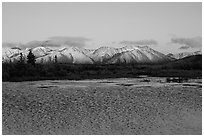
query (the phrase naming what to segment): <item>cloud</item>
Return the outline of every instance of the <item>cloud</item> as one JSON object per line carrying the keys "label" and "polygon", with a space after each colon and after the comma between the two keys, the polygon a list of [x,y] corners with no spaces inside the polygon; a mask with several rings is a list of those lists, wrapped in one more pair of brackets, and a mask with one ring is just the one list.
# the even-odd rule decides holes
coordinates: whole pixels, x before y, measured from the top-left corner
{"label": "cloud", "polygon": [[10,48],[14,46],[14,43],[2,43],[2,47],[5,48],[7,47]]}
{"label": "cloud", "polygon": [[51,37],[46,40],[42,41],[36,41],[38,40],[28,42],[28,43],[23,44],[11,43],[2,43],[2,47],[6,47],[10,48],[14,47],[18,47],[22,49],[29,48],[33,48],[41,46],[46,47],[59,47],[64,46],[64,47],[68,46],[67,47],[71,46],[78,47],[83,47],[87,44],[85,43],[91,39],[88,39],[84,37],[68,37],[54,36],[56,37]]}
{"label": "cloud", "polygon": [[45,41],[45,45],[54,46],[54,47],[64,45],[72,46],[77,47],[82,47],[86,46],[86,42],[89,41],[90,41],[90,39],[83,37],[66,37],[57,36],[53,37],[50,37],[49,40]]}
{"label": "cloud", "polygon": [[24,47],[21,48],[33,48],[37,47],[42,46],[43,42],[44,41],[31,41],[29,42],[22,46]]}
{"label": "cloud", "polygon": [[156,45],[159,43],[155,40],[142,40],[138,41],[121,41],[120,44],[125,44],[138,45]]}
{"label": "cloud", "polygon": [[183,49],[194,48],[198,48],[202,47],[202,38],[200,37],[195,37],[191,38],[173,38],[171,39],[171,43],[182,45],[179,49]]}
{"label": "cloud", "polygon": [[11,43],[3,42],[2,44],[2,48],[18,48],[22,47],[23,44],[19,43]]}

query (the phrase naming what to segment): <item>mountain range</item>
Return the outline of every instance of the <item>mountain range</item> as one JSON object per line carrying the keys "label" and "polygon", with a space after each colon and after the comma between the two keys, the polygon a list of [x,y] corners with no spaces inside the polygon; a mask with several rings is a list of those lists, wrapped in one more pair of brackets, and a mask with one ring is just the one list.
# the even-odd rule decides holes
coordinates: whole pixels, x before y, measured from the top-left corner
{"label": "mountain range", "polygon": [[167,54],[167,56],[172,57],[170,58],[180,59],[190,56],[196,55],[200,55],[203,53],[201,51],[198,51],[194,52],[185,52],[174,54],[169,53],[171,54]]}
{"label": "mountain range", "polygon": [[66,47],[58,49],[52,49],[48,47],[40,46],[41,47],[21,49],[16,47],[12,48],[2,48],[2,61],[5,62],[15,62],[19,60],[20,58],[20,54],[21,52],[25,60],[30,50],[32,50],[32,53],[35,55],[37,64],[38,63],[44,63],[53,62],[57,57],[57,62],[62,63],[84,64],[93,64],[97,63],[102,64],[128,63],[155,63],[168,62],[176,59],[180,59],[189,56],[202,54],[201,51],[195,52],[192,53],[188,52],[177,54],[170,54],[166,55],[154,50],[148,46],[132,45],[128,45],[130,46],[125,46],[121,48],[105,47],[101,47],[97,49],[93,50],[83,48],[75,47]]}

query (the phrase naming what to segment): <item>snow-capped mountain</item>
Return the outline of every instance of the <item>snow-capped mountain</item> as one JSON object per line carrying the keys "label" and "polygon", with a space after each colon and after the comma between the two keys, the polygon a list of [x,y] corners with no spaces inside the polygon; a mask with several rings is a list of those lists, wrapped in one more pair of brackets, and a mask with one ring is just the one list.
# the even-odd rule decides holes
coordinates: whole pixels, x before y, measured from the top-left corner
{"label": "snow-capped mountain", "polygon": [[[44,56],[42,56],[36,59],[36,62],[41,63],[51,62],[55,60],[56,57],[57,62],[61,63],[65,63],[82,64],[92,64],[94,63],[90,57],[88,57],[85,53],[84,55],[83,49],[80,49],[76,47],[70,47],[68,48],[64,48],[57,50],[51,52],[51,53]],[[35,56],[35,53],[34,54]]]}
{"label": "snow-capped mountain", "polygon": [[14,58],[19,55],[22,51],[21,49],[17,48],[2,48],[2,58],[3,62],[8,62],[12,61],[12,58]]}
{"label": "snow-capped mountain", "polygon": [[32,50],[33,54],[37,57],[35,58],[41,57],[47,55],[53,51],[54,50],[49,49],[51,48],[43,47],[35,47],[37,48],[33,48]]}
{"label": "snow-capped mountain", "polygon": [[73,61],[73,59],[71,55],[69,56],[64,55],[60,52],[58,51],[54,51],[54,52],[45,56],[40,57],[36,59],[36,62],[39,63],[47,63],[52,62],[56,59],[54,58],[57,57],[57,61],[60,63],[72,63]]}
{"label": "snow-capped mountain", "polygon": [[97,49],[96,49],[91,56],[96,63],[103,63],[110,59],[111,58],[116,54],[119,53],[117,49],[110,47],[101,47]]}
{"label": "snow-capped mountain", "polygon": [[[155,63],[173,60],[171,58],[165,55],[146,46],[131,45],[127,46],[123,45],[125,46],[121,48],[105,47],[101,47],[95,50],[91,50],[82,48],[74,47],[70,47],[66,46],[65,48],[57,49],[53,49],[45,47],[39,47],[33,48],[31,49],[36,58],[36,62],[39,63],[43,63],[52,62],[56,60],[60,63],[64,63],[83,64],[88,64],[101,63],[105,64],[124,63]],[[5,48],[2,53],[3,57],[3,62],[14,61],[16,61],[20,59],[20,54],[21,52],[26,61],[26,57],[28,54],[30,49],[13,49]]]}
{"label": "snow-capped mountain", "polygon": [[140,46],[136,46],[138,47],[131,47],[133,48],[127,47],[122,48],[128,49],[127,50],[117,54],[112,58],[107,62],[113,64],[116,63],[157,63],[166,61],[170,61],[171,59],[163,54],[152,49],[146,46],[142,47]]}
{"label": "snow-capped mountain", "polygon": [[21,51],[21,49],[17,48],[2,48],[2,54],[4,58],[5,56],[11,58],[16,55],[20,53]]}
{"label": "snow-capped mountain", "polygon": [[60,52],[62,53],[62,54],[68,57],[68,55],[71,59],[72,57],[72,63],[75,64],[92,64],[94,63],[92,59],[84,53],[82,49],[75,47],[68,47],[70,48],[66,48]]}
{"label": "snow-capped mountain", "polygon": [[202,51],[198,51],[194,52],[185,52],[174,54],[169,53],[171,54],[167,54],[167,56],[168,56],[175,59],[181,59],[189,56],[196,55],[201,55],[202,53]]}

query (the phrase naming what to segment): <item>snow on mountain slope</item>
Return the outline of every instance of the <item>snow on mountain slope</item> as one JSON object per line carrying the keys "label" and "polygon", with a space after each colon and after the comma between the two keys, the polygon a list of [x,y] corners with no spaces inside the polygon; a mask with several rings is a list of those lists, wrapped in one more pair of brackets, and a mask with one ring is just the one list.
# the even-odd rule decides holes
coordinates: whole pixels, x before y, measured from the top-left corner
{"label": "snow on mountain slope", "polygon": [[130,49],[124,52],[120,53],[119,53],[114,56],[106,63],[110,63],[112,64],[116,63],[156,63],[166,61],[170,61],[170,58],[166,57],[165,55],[150,48],[145,46],[146,47],[142,47],[138,46],[133,48],[127,48]]}
{"label": "snow on mountain slope", "polygon": [[110,47],[101,47],[97,49],[96,49],[91,56],[91,57],[95,62],[100,63],[104,63],[102,62],[106,61],[112,57],[114,57],[112,56],[118,53],[118,49]]}
{"label": "snow on mountain slope", "polygon": [[12,58],[13,56],[18,55],[21,51],[21,49],[15,48],[2,48],[2,55],[5,56]]}
{"label": "snow on mountain slope", "polygon": [[48,53],[54,51],[46,47],[35,47],[37,48],[33,48],[32,51],[36,58],[44,56],[50,54]]}
{"label": "snow on mountain slope", "polygon": [[11,58],[18,56],[22,51],[20,50],[22,49],[16,48],[2,48],[2,61],[5,62],[9,62],[13,60]]}
{"label": "snow on mountain slope", "polygon": [[144,54],[145,55],[149,58],[148,59],[154,62],[167,61],[173,60],[172,59],[161,53],[152,49],[147,46],[140,46],[139,49],[142,50],[142,51]]}
{"label": "snow on mountain slope", "polygon": [[60,63],[72,63],[73,61],[73,56],[72,58],[71,54],[64,55],[60,52],[59,51],[56,51],[52,52],[52,53],[42,57],[37,58],[36,61],[38,63],[46,63],[55,62],[55,57],[57,57],[57,62]]}
{"label": "snow on mountain slope", "polygon": [[195,52],[185,52],[174,54],[169,54],[166,56],[172,57],[170,58],[181,59],[189,56],[196,55],[201,55],[202,53],[202,51],[197,51]]}
{"label": "snow on mountain slope", "polygon": [[53,62],[55,61],[55,57],[57,57],[57,62],[60,63],[66,63],[83,64],[93,64],[93,62],[88,56],[84,54],[85,50],[80,48],[74,47],[72,47],[66,48],[65,47],[58,50],[54,51],[53,52],[45,56],[38,58],[37,57],[37,61],[38,63]]}
{"label": "snow on mountain slope", "polygon": [[[112,61],[115,62],[120,62],[119,60],[122,60],[120,61],[130,63],[133,62],[137,62],[143,59],[138,59],[140,58],[139,55],[137,60],[136,58],[134,57],[141,53],[139,52],[140,51],[143,53],[141,54],[146,54],[147,57],[151,60],[161,60],[161,58],[165,58],[165,55],[162,54],[151,49],[151,48],[139,46],[137,45],[124,45],[124,47],[120,48],[102,47],[94,51],[93,56],[92,56],[96,63],[97,62],[102,62],[100,63],[108,62],[112,62],[107,60],[115,60],[110,58],[120,58],[118,61]],[[135,50],[140,50],[137,53],[127,53]],[[120,53],[126,54],[119,57]],[[156,53],[155,56],[151,55],[155,53]],[[149,59],[145,59],[143,60],[147,60]],[[145,56],[144,58],[146,58]],[[125,57],[122,57],[123,56]],[[121,59],[122,58],[124,59]]]}
{"label": "snow on mountain slope", "polygon": [[135,49],[138,49],[140,47],[137,45],[138,46],[134,45],[124,45],[123,47],[118,49],[119,54],[120,53],[128,51],[131,51]]}
{"label": "snow on mountain slope", "polygon": [[[125,46],[121,48],[105,47],[101,47],[95,50],[91,50],[82,48],[74,47],[69,47],[65,44],[66,47],[59,49],[52,50],[52,49],[45,47],[39,47],[33,48],[31,49],[36,58],[36,62],[39,63],[54,62],[56,56],[57,58],[57,62],[62,63],[87,64],[100,63],[153,63],[158,62],[167,61],[171,60],[171,58],[146,46],[130,45],[123,45]],[[4,49],[3,52],[3,61],[15,61],[19,60],[20,56],[20,53],[22,53],[25,60],[29,52],[30,48],[25,49],[21,50],[17,48],[13,48],[15,49]]]}
{"label": "snow on mountain slope", "polygon": [[202,53],[202,51],[198,51],[194,52],[194,55],[201,55]]}
{"label": "snow on mountain slope", "polygon": [[95,62],[99,62],[102,63],[106,62],[110,59],[117,54],[124,52],[130,51],[136,49],[138,49],[138,47],[133,45],[127,45],[129,46],[125,46],[121,48],[105,47],[101,47],[97,49],[94,51],[92,56],[91,56]]}
{"label": "snow on mountain slope", "polygon": [[65,48],[61,51],[61,55],[62,54],[66,56],[72,56],[73,60],[73,62],[71,63],[78,64],[92,64],[94,63],[93,60],[82,52],[81,49],[80,49],[76,47],[68,47],[70,48]]}
{"label": "snow on mountain slope", "polygon": [[139,63],[143,62],[146,63],[148,62],[148,58],[145,56],[143,54],[140,50],[136,49],[135,50],[123,52],[121,53],[119,53],[116,55],[111,59],[106,63],[108,63],[112,64],[117,63]]}
{"label": "snow on mountain slope", "polygon": [[79,48],[81,49],[78,48],[82,53],[89,57],[92,55],[95,50],[91,49]]}

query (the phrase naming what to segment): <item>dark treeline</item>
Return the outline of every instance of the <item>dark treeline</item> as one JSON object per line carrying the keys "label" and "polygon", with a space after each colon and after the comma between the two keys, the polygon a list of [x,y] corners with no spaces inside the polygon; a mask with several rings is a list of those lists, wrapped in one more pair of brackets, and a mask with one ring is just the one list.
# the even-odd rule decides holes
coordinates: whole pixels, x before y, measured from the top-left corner
{"label": "dark treeline", "polygon": [[56,61],[52,63],[40,64],[36,64],[34,55],[30,52],[27,58],[27,63],[20,57],[19,61],[15,63],[2,63],[2,77],[3,81],[16,81],[49,80],[55,80],[66,79],[71,80],[92,79],[115,78],[120,78],[124,77],[128,78],[135,78],[141,75],[155,76],[162,77],[184,77],[193,78],[202,77],[202,56],[200,55],[191,57],[176,61],[165,64],[159,64],[155,65],[151,64],[147,65],[143,64],[61,64]]}
{"label": "dark treeline", "polygon": [[201,79],[202,73],[202,69],[196,66],[187,68],[187,67],[179,69],[178,66],[158,65],[142,65],[130,64],[126,65],[118,64],[107,65],[79,64],[81,65],[52,63],[44,64],[35,64],[35,66],[25,63],[26,64],[14,63],[3,63],[3,67],[2,71],[3,81],[15,81],[38,80],[42,80],[67,79],[71,80],[90,79],[114,78],[130,77],[135,78],[133,77],[138,77],[140,75],[159,76],[162,77],[189,77],[193,78],[200,77]]}

